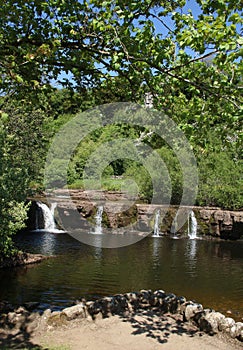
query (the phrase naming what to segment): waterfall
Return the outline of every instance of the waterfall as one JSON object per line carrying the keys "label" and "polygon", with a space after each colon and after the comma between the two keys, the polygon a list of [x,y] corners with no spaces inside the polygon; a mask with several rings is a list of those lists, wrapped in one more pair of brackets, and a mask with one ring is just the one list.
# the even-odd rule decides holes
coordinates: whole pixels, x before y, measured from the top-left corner
{"label": "waterfall", "polygon": [[[57,233],[64,232],[64,231],[57,229],[56,226],[54,216],[54,212],[57,205],[57,203],[51,203],[51,208],[50,208],[44,203],[40,202],[36,202],[37,204],[38,209],[36,215],[36,227],[35,231],[44,231],[48,232]],[[40,214],[41,211],[41,216]]]}
{"label": "waterfall", "polygon": [[154,226],[153,235],[152,237],[160,237],[160,232],[159,228],[160,222],[160,210],[157,210],[155,216]]}
{"label": "waterfall", "polygon": [[171,230],[170,232],[173,234],[172,237],[173,239],[177,239],[179,238],[177,234],[177,226],[178,228],[177,218],[178,214],[177,213],[172,223]]}
{"label": "waterfall", "polygon": [[103,206],[98,206],[96,215],[95,216],[95,229],[94,234],[102,234],[102,222],[103,208],[104,210]]}
{"label": "waterfall", "polygon": [[190,239],[194,239],[197,238],[197,221],[195,215],[193,211],[190,211],[189,215],[188,216],[188,235]]}

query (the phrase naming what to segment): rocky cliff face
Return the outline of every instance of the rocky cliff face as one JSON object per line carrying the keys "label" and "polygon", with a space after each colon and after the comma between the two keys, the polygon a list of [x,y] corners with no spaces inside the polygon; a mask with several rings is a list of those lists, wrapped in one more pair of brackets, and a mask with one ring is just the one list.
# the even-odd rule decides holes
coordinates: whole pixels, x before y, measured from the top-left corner
{"label": "rocky cliff face", "polygon": [[243,234],[243,211],[236,211],[222,210],[218,208],[197,208],[196,211],[198,213],[198,217],[200,228],[200,232],[203,234],[209,234],[213,236],[220,237],[226,239],[239,239]]}
{"label": "rocky cliff face", "polygon": [[[189,227],[186,219],[182,226],[180,223],[180,216],[177,215],[178,207],[174,206],[169,207],[157,205],[136,203],[133,198],[128,197],[124,193],[96,191],[66,190],[58,190],[50,197],[40,199],[45,202],[51,201],[57,203],[56,213],[57,215],[56,219],[59,225],[63,224],[65,228],[79,228],[84,227],[87,220],[93,221],[99,204],[104,206],[102,225],[109,228],[125,227],[129,224],[134,223],[138,223],[138,229],[143,231],[152,232],[153,230],[156,210],[160,210],[161,221],[160,222],[160,232],[166,235],[173,234],[176,230],[179,235],[186,235]],[[193,210],[198,223],[198,234],[211,236],[226,239],[240,239],[243,235],[243,211],[232,211],[209,207],[194,207],[184,207],[180,209],[183,217],[187,218],[189,212]],[[33,216],[34,203],[29,214]],[[33,217],[30,222],[34,222]]]}
{"label": "rocky cliff face", "polygon": [[[239,239],[243,234],[243,211],[235,211],[223,210],[219,208],[201,207],[197,207],[185,207],[180,209],[185,210],[185,214],[193,210],[198,223],[198,235],[208,235],[225,239]],[[169,234],[175,230],[175,222],[173,223],[175,217],[178,209],[176,206],[171,206],[167,211],[167,208],[160,206],[139,204],[137,207],[138,215],[142,222],[144,227],[149,226],[152,228],[153,222],[154,212],[159,209],[163,218],[160,227],[162,233]],[[178,234],[187,234],[188,226],[187,222],[178,229]]]}

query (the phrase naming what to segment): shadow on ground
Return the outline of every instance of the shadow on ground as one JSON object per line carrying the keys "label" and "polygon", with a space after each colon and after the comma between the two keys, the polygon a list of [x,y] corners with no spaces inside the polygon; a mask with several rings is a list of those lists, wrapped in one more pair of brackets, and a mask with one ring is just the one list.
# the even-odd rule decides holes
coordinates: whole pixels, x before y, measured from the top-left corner
{"label": "shadow on ground", "polygon": [[34,344],[31,340],[31,337],[33,333],[33,328],[31,325],[33,324],[33,320],[32,316],[26,313],[17,314],[13,312],[14,313],[9,313],[5,315],[0,315],[0,349],[8,350],[11,349],[27,349],[44,350],[44,348]]}
{"label": "shadow on ground", "polygon": [[165,314],[161,314],[154,311],[145,310],[130,316],[125,317],[123,316],[121,317],[123,322],[130,322],[134,330],[131,335],[135,335],[144,334],[148,337],[152,338],[156,340],[162,344],[167,343],[169,338],[173,333],[180,336],[185,335],[192,337],[197,334],[201,334],[196,326],[183,321],[182,315]]}

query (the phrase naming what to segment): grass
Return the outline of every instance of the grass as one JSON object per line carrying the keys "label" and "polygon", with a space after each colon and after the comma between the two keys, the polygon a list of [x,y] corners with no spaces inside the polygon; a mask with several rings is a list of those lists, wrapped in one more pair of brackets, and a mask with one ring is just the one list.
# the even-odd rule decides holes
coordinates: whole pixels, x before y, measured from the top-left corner
{"label": "grass", "polygon": [[136,196],[138,192],[138,187],[134,181],[128,177],[103,177],[100,182],[97,180],[88,179],[84,184],[84,180],[78,180],[68,186],[69,189],[91,189],[98,190],[107,191],[126,192],[132,195]]}
{"label": "grass", "polygon": [[98,182],[100,181],[90,179],[84,182],[83,180],[77,180],[73,183],[66,186],[70,189],[93,189],[98,190],[117,191],[121,191],[122,184],[124,180],[120,178],[105,178],[101,179],[101,183]]}

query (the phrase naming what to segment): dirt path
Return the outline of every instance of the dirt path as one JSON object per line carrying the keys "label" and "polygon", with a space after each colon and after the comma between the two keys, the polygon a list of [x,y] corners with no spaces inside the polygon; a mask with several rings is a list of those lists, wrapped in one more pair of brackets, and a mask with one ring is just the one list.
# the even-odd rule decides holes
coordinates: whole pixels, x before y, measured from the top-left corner
{"label": "dirt path", "polygon": [[196,349],[205,350],[238,350],[243,349],[242,343],[226,338],[221,335],[210,336],[200,332],[192,325],[188,323],[184,323],[179,319],[173,318],[170,316],[162,316],[153,315],[148,312],[144,312],[134,316],[126,317],[113,316],[109,318],[94,321],[82,320],[69,322],[67,326],[59,328],[50,329],[49,331],[34,335],[31,340],[35,344],[42,346],[46,349],[50,347],[62,346],[62,350],[81,350],[85,349],[90,350],[167,350],[192,350]]}

